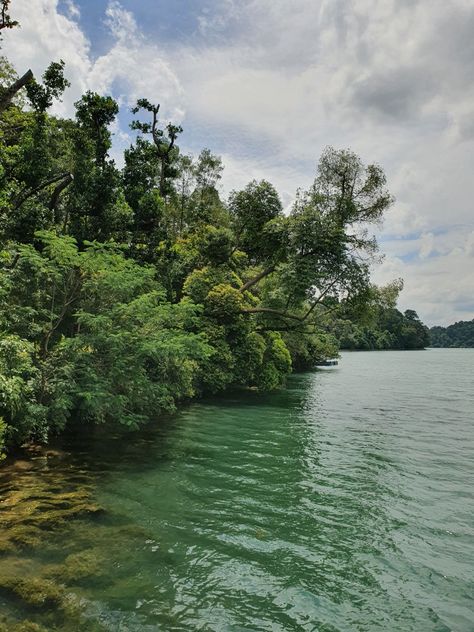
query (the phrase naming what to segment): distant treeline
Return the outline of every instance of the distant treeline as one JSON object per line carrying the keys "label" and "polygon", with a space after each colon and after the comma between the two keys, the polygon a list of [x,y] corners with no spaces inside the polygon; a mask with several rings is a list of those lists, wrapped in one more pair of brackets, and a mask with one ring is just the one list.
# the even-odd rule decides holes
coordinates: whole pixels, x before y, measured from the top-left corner
{"label": "distant treeline", "polygon": [[434,347],[457,348],[462,347],[474,347],[474,319],[470,321],[460,321],[447,327],[435,326],[430,329],[431,346]]}
{"label": "distant treeline", "polygon": [[339,314],[333,321],[330,331],[338,341],[341,349],[354,350],[385,350],[422,349],[430,345],[429,328],[422,323],[414,310],[407,310],[403,313],[396,308],[397,298],[403,286],[402,280],[397,280],[384,287],[374,287],[370,288],[371,297],[368,297],[363,311],[359,313],[353,310],[347,310],[342,319]]}

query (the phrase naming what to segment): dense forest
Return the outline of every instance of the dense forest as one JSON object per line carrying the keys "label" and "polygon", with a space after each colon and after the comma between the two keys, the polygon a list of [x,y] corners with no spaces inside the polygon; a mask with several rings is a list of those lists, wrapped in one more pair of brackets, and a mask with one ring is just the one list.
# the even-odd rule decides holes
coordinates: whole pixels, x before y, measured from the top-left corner
{"label": "dense forest", "polygon": [[[369,267],[377,255],[377,243],[368,230],[392,203],[383,171],[377,164],[365,165],[352,151],[327,148],[322,154],[312,187],[297,194],[290,213],[285,215],[277,191],[268,181],[253,181],[224,200],[218,190],[223,168],[220,158],[206,148],[196,157],[181,153],[178,144],[183,128],[160,119],[160,105],[141,98],[133,109],[136,140],[125,152],[122,167],[111,160],[111,127],[120,111],[113,97],[87,92],[75,105],[75,118],[61,120],[49,111],[68,88],[63,61],[53,62],[39,79],[27,70],[19,77],[6,58],[0,59],[0,444],[7,447],[30,440],[45,441],[71,423],[101,423],[110,421],[132,427],[173,408],[181,400],[239,385],[264,390],[279,388],[292,368],[303,369],[338,353],[338,338],[344,348],[411,348],[426,345],[426,332],[414,312],[402,314],[395,307],[399,284],[377,289],[370,282]],[[3,2],[1,32],[17,25],[9,15],[9,2]]]}
{"label": "dense forest", "polygon": [[470,321],[460,321],[447,327],[434,326],[430,330],[431,347],[446,347],[450,348],[469,347],[474,347],[474,319]]}

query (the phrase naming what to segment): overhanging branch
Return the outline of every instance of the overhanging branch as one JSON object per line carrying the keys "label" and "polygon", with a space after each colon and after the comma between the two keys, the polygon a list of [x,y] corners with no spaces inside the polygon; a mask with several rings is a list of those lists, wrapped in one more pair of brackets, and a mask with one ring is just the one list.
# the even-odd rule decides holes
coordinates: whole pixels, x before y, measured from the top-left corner
{"label": "overhanging branch", "polygon": [[256,314],[261,313],[268,314],[276,316],[283,318],[287,318],[298,321],[303,322],[304,318],[293,314],[289,314],[281,311],[269,308],[261,307],[256,307],[254,308],[249,308],[241,311],[241,313],[246,314]]}
{"label": "overhanging branch", "polygon": [[[50,186],[59,182],[62,184],[65,183],[62,189],[72,182],[73,178],[72,174],[68,173],[64,173],[50,178],[33,189],[25,190],[19,195],[14,203],[15,209],[19,209],[26,200],[40,192]],[[60,188],[59,194],[62,190]]]}
{"label": "overhanging branch", "polygon": [[276,266],[277,265],[273,264],[268,267],[260,273],[251,279],[241,286],[240,291],[243,293],[251,287],[255,285],[261,280],[270,274],[275,271]]}

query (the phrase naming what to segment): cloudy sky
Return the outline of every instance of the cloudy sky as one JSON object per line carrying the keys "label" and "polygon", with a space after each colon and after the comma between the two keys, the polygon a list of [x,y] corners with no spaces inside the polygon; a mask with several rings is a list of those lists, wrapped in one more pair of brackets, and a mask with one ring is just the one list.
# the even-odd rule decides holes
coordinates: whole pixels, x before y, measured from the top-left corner
{"label": "cloudy sky", "polygon": [[385,168],[396,203],[387,215],[379,237],[385,260],[373,273],[379,284],[401,276],[406,281],[400,308],[415,308],[426,324],[442,324],[474,318],[474,198],[472,194],[474,135],[474,0],[181,0],[12,0],[12,12],[23,28],[4,36],[4,51],[21,72],[30,66],[39,76],[51,60],[64,59],[72,85],[57,112],[71,115],[73,103],[87,88],[114,95],[123,107],[115,133],[115,155],[132,141],[128,128],[130,104],[140,95],[161,103],[164,116],[184,126],[181,148],[186,152],[198,152],[204,145],[222,156],[225,163],[224,191],[242,186],[254,178],[267,178],[277,187],[285,205],[290,203],[297,188],[311,184],[319,155],[326,145],[352,148],[367,162],[378,162]]}

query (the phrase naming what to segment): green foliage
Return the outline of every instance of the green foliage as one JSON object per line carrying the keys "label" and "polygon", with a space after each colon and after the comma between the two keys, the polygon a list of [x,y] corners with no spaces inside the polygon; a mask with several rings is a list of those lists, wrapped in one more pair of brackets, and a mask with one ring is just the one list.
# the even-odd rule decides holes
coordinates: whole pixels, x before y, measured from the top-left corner
{"label": "green foliage", "polygon": [[203,304],[212,290],[217,287],[230,287],[238,288],[240,284],[240,280],[237,275],[228,268],[224,267],[215,267],[207,266],[202,268],[194,270],[188,277],[184,283],[184,293],[197,303]]}
{"label": "green foliage", "polygon": [[38,371],[34,364],[34,348],[31,343],[14,335],[3,335],[0,339],[0,409],[2,421],[2,443],[6,443],[12,438],[17,442],[21,442],[30,431],[43,438],[45,424],[44,411],[37,399]]}
{"label": "green foliage", "polygon": [[6,442],[6,436],[8,428],[8,427],[2,418],[0,418],[0,462],[5,458]]}
{"label": "green foliage", "polygon": [[212,226],[208,226],[205,234],[203,234],[202,240],[198,247],[204,261],[211,263],[209,264],[217,265],[225,263],[229,261],[233,252],[233,234],[229,229],[223,228],[216,228]]}
{"label": "green foliage", "polygon": [[349,150],[336,150],[329,146],[324,151],[319,164],[317,177],[311,191],[311,196],[317,199],[325,214],[333,216],[335,222],[342,226],[349,223],[360,222],[377,221],[382,217],[383,213],[392,203],[393,199],[386,189],[386,177],[380,166],[373,164],[364,166],[360,158]]}
{"label": "green foliage", "polygon": [[[111,164],[107,165],[106,161],[109,149],[111,148],[111,135],[108,129],[110,125],[114,122],[119,110],[117,103],[110,96],[104,97],[89,91],[75,104],[76,110],[76,118],[79,124],[79,127],[76,134],[76,144],[79,142],[94,148],[95,154],[94,166],[97,171],[96,177],[100,178],[101,173],[104,172],[108,175],[110,171]],[[101,178],[100,183],[107,184],[107,178]]]}
{"label": "green foliage", "polygon": [[109,423],[133,427],[174,409],[180,401],[205,393],[215,393],[232,386],[269,390],[280,387],[292,369],[302,370],[338,353],[336,339],[383,348],[394,344],[417,345],[424,330],[415,314],[396,312],[397,287],[376,290],[369,284],[369,267],[376,254],[376,243],[368,231],[392,201],[385,187],[385,177],[379,166],[366,166],[350,151],[325,150],[312,188],[298,195],[289,215],[285,215],[277,192],[268,181],[252,181],[243,190],[232,192],[226,204],[218,190],[223,168],[221,159],[206,148],[196,157],[181,155],[177,143],[182,127],[159,122],[160,106],[139,98],[132,127],[139,135],[125,152],[123,169],[119,169],[109,155],[112,145],[111,127],[120,109],[112,97],[89,92],[76,102],[76,119],[59,119],[47,113],[54,99],[59,99],[67,85],[63,62],[50,64],[40,83],[30,78],[25,85],[31,108],[25,109],[20,93],[8,93],[18,75],[3,58],[0,64],[0,82],[4,98],[0,116],[0,449],[29,440],[43,441],[73,424]]}
{"label": "green foliage", "polygon": [[[6,57],[0,55],[0,99],[7,92],[9,87],[17,81],[19,77],[13,66]],[[24,107],[25,103],[25,98],[24,89],[11,98],[15,106]]]}
{"label": "green foliage", "polygon": [[459,321],[447,327],[436,326],[431,328],[430,331],[431,346],[436,347],[458,348],[463,347],[470,348],[474,347],[474,319],[470,321]]}
{"label": "green foliage", "polygon": [[65,63],[61,59],[59,62],[52,62],[43,75],[43,84],[38,83],[36,80],[30,81],[26,86],[26,90],[29,101],[36,112],[43,113],[51,107],[55,99],[59,100],[65,89],[71,85],[68,80],[64,78],[64,71]]}
{"label": "green foliage", "polygon": [[68,343],[68,355],[76,356],[75,379],[77,387],[75,394],[75,407],[81,418],[96,422],[113,421],[132,426],[155,417],[162,411],[173,411],[177,401],[191,397],[195,394],[199,362],[208,357],[211,352],[202,335],[188,332],[187,328],[200,312],[191,302],[172,305],[163,302],[162,293],[153,292],[126,303],[121,303],[106,312],[91,313],[84,311],[79,313],[78,322],[82,331]]}
{"label": "green foliage", "polygon": [[311,334],[301,335],[299,331],[290,332],[283,333],[283,338],[291,357],[293,368],[298,371],[302,371],[310,369],[320,362],[330,358],[336,358],[339,354],[339,345],[338,341],[334,335],[323,332],[319,332],[316,334]]}
{"label": "green foliage", "polygon": [[291,356],[281,336],[278,332],[269,332],[265,334],[266,342],[266,347],[264,355],[256,377],[256,386],[262,390],[273,390],[281,386],[282,382],[282,377],[291,371]]}
{"label": "green foliage", "polygon": [[207,313],[224,323],[236,320],[240,317],[240,312],[244,305],[244,298],[241,292],[228,284],[220,284],[213,287],[208,293],[205,300],[206,309]]}
{"label": "green foliage", "polygon": [[230,194],[229,203],[229,209],[232,219],[233,228],[240,249],[246,252],[253,263],[261,263],[271,260],[277,254],[280,240],[277,231],[269,227],[269,223],[283,215],[283,210],[278,194],[272,185],[266,181],[258,182],[254,180],[243,190],[238,192],[234,191]]}
{"label": "green foliage", "polygon": [[158,115],[160,108],[160,104],[153,104],[145,98],[140,98],[137,102],[136,106],[132,109],[132,114],[137,114],[143,111],[151,115],[151,121],[145,122],[139,119],[134,120],[131,124],[131,128],[139,132],[144,135],[150,135],[154,146],[153,155],[159,166],[159,192],[163,198],[171,192],[170,180],[178,175],[178,170],[176,165],[180,151],[176,145],[176,140],[183,130],[181,126],[177,126],[170,123],[163,129],[159,127]]}
{"label": "green foliage", "polygon": [[[3,253],[6,264],[1,275],[2,325],[16,335],[6,335],[0,343],[1,399],[1,414],[22,440],[28,438],[45,439],[49,430],[60,429],[73,411],[77,419],[100,422],[111,419],[132,426],[165,410],[173,410],[176,402],[195,393],[199,362],[209,357],[212,351],[202,334],[195,333],[202,308],[186,300],[174,305],[166,303],[164,291],[156,285],[154,268],[142,266],[127,258],[113,245],[90,244],[81,252],[72,237],[58,237],[52,233],[43,232],[36,234],[42,246],[40,253],[30,245],[20,247],[14,254],[10,251]],[[21,424],[26,419],[29,425],[25,433]]]}

